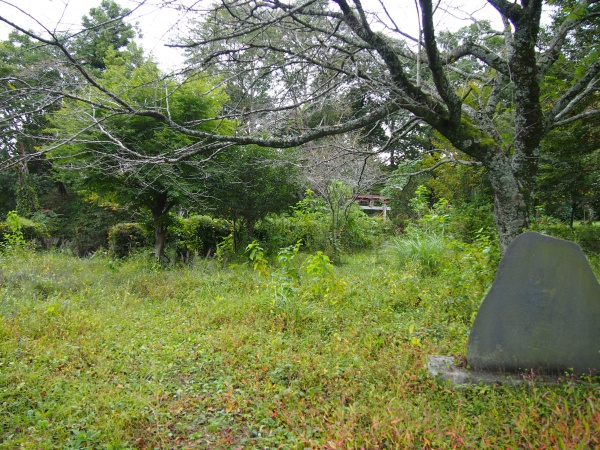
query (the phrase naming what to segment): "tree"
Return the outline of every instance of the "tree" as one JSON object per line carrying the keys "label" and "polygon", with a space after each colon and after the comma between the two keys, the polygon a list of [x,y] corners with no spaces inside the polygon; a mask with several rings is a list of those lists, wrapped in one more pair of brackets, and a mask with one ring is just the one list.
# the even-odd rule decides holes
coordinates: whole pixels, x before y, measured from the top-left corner
{"label": "tree", "polygon": [[[149,210],[153,219],[155,238],[155,255],[158,260],[164,257],[168,214],[174,206],[196,202],[206,195],[202,189],[205,172],[205,157],[209,160],[214,155],[209,145],[205,152],[197,150],[205,145],[204,140],[180,133],[161,121],[149,116],[124,116],[95,106],[106,102],[106,91],[90,88],[84,101],[76,99],[65,101],[63,108],[53,115],[52,120],[56,137],[63,140],[47,154],[64,170],[79,172],[78,187],[96,192],[130,206]],[[203,120],[217,115],[227,97],[210,79],[201,77],[181,83],[161,79],[159,70],[151,60],[136,68],[128,54],[117,56],[114,51],[109,51],[101,80],[108,89],[119,92],[123,101],[168,113],[173,119],[208,133],[231,132],[231,125],[224,121]],[[184,161],[166,161],[173,149],[188,148],[193,154]]]}
{"label": "tree", "polygon": [[357,206],[355,201],[358,195],[370,193],[373,189],[377,189],[383,184],[384,178],[381,168],[382,164],[374,158],[375,153],[365,150],[365,133],[355,132],[344,135],[325,138],[303,146],[303,163],[304,175],[308,182],[309,188],[325,201],[330,213],[329,218],[330,241],[333,249],[333,259],[338,260],[341,247],[341,238],[347,226],[350,215]]}
{"label": "tree", "polygon": [[256,222],[270,213],[281,213],[297,202],[301,190],[300,171],[293,155],[285,154],[276,149],[261,148],[256,146],[245,146],[234,148],[214,159],[207,167],[208,174],[204,183],[204,190],[207,194],[206,204],[214,210],[213,214],[232,221],[234,226],[234,244],[237,252],[241,238],[239,226],[244,226],[246,236],[253,237]]}
{"label": "tree", "polygon": [[[40,45],[25,34],[15,31],[10,34],[8,40],[0,44],[0,72],[3,94],[2,119],[2,155],[8,161],[20,158],[19,162],[13,165],[16,175],[9,188],[16,197],[16,210],[23,216],[28,216],[40,209],[38,198],[41,185],[47,189],[54,184],[52,178],[52,164],[41,156],[38,151],[50,137],[44,132],[48,124],[48,115],[59,108],[63,92],[78,92],[79,82],[68,64],[57,57],[56,47]],[[103,0],[99,7],[90,9],[90,16],[84,16],[82,22],[85,32],[77,34],[68,44],[76,59],[94,69],[105,69],[105,59],[109,52],[118,53],[122,47],[128,46],[128,52],[141,58],[141,52],[131,40],[136,36],[133,26],[125,23],[122,18],[131,12],[110,0]]]}
{"label": "tree", "polygon": [[[538,202],[542,202],[546,212],[569,222],[571,228],[577,214],[585,208],[590,210],[600,199],[598,195],[600,138],[598,131],[600,124],[600,116],[591,116],[551,131],[542,140],[542,152],[540,160],[540,174],[536,193]],[[600,55],[597,27],[600,23],[600,16],[596,15],[574,31],[572,37],[565,42],[564,53],[547,73],[548,83],[544,93],[545,97],[552,102],[558,101],[561,91],[573,73],[581,70],[581,62],[594,63]],[[557,2],[562,6],[553,13],[557,25],[550,32],[563,25],[570,15],[577,14],[576,3],[570,0]],[[600,108],[600,97],[597,92],[580,99],[574,110],[580,114]]]}
{"label": "tree", "polygon": [[127,23],[122,20],[132,12],[128,9],[122,8],[112,0],[102,0],[99,7],[91,8],[88,15],[82,17],[82,24],[85,30],[75,38],[73,45],[75,58],[97,70],[106,70],[106,59],[110,51],[121,54],[121,49],[126,48],[131,53],[130,44],[135,46],[133,39],[137,35],[133,25]]}
{"label": "tree", "polygon": [[[528,224],[539,163],[541,138],[550,131],[584,118],[597,117],[600,111],[593,108],[580,108],[590,96],[597,95],[600,61],[596,56],[573,61],[577,69],[563,78],[563,85],[549,101],[542,95],[549,72],[558,60],[569,57],[568,48],[579,39],[578,28],[589,27],[587,36],[594,36],[600,4],[597,0],[545,2],[541,0],[487,0],[501,17],[505,29],[496,32],[489,24],[475,23],[471,31],[447,35],[437,33],[433,24],[441,10],[429,0],[419,0],[422,36],[412,37],[394,22],[388,10],[379,13],[366,10],[360,0],[300,1],[285,3],[278,0],[223,0],[210,10],[215,35],[209,36],[192,35],[180,45],[188,49],[228,42],[237,43],[223,52],[217,44],[213,53],[203,58],[199,66],[189,67],[189,75],[218,66],[222,57],[244,59],[244,55],[265,52],[260,64],[272,77],[277,102],[261,112],[269,121],[245,134],[222,135],[200,130],[178,121],[165,112],[130,103],[103,85],[80,65],[73,64],[88,83],[105,92],[108,101],[99,106],[114,113],[154,118],[191,137],[206,139],[223,146],[252,144],[280,148],[294,147],[328,136],[377,126],[402,111],[408,112],[407,128],[417,121],[427,124],[447,140],[448,146],[461,151],[485,167],[494,193],[494,214],[502,250]],[[297,120],[327,107],[328,101],[353,88],[366,90],[379,100],[357,115],[350,111],[340,111],[334,123],[327,121],[310,125],[304,120]],[[554,18],[551,36],[540,32],[544,6],[557,8],[562,13]],[[40,42],[57,47],[69,59],[71,55],[60,38],[29,34]],[[187,148],[172,152],[175,158],[190,157]],[[245,65],[239,64],[236,70],[247,74]],[[0,21],[19,27],[4,16]],[[185,13],[206,13],[192,8]]]}
{"label": "tree", "polygon": [[[268,65],[263,65],[262,60],[265,56],[265,51],[259,49],[245,53],[241,58],[237,58],[236,48],[239,43],[234,40],[230,41],[214,41],[210,45],[191,48],[186,52],[188,67],[202,66],[206,60],[215,59],[215,54],[220,55],[213,66],[207,68],[209,73],[217,77],[222,77],[229,99],[225,107],[231,114],[235,114],[240,123],[239,132],[253,133],[261,124],[261,120],[272,105],[272,100],[270,89],[273,80]],[[193,30],[198,39],[205,40],[221,32],[222,21],[214,19],[209,15],[202,24]],[[244,70],[238,69],[244,66]],[[216,15],[222,14],[217,11]]]}
{"label": "tree", "polygon": [[6,41],[0,43],[0,90],[3,100],[0,106],[0,159],[7,163],[10,170],[2,178],[3,190],[12,191],[11,199],[3,205],[11,203],[21,216],[27,217],[39,210],[38,191],[39,184],[48,184],[49,164],[36,156],[38,150],[44,143],[46,137],[44,131],[47,124],[47,114],[57,109],[61,96],[55,93],[61,89],[60,85],[68,85],[70,81],[68,74],[61,74],[60,68],[61,64],[52,48],[42,47],[28,37],[16,31],[11,33]]}
{"label": "tree", "polygon": [[596,122],[582,126],[570,126],[560,132],[550,133],[543,142],[537,193],[539,200],[545,207],[546,212],[567,220],[572,228],[577,213],[585,206],[589,207],[599,202],[598,184],[600,180],[600,135]]}

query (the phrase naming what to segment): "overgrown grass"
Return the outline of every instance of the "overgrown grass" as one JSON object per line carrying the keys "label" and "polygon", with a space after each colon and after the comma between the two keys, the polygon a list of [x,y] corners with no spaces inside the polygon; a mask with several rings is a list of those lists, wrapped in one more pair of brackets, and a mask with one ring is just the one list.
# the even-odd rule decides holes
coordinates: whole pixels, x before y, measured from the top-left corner
{"label": "overgrown grass", "polygon": [[308,257],[292,278],[275,266],[261,274],[245,266],[222,270],[216,261],[202,261],[193,267],[163,269],[140,257],[117,263],[106,258],[78,259],[56,253],[24,252],[0,256],[0,448],[327,448],[597,448],[600,444],[600,391],[597,383],[577,383],[567,377],[558,385],[549,386],[535,383],[518,388],[477,386],[456,390],[430,380],[424,368],[428,354],[464,355],[468,331],[476,310],[493,277],[493,263],[470,247],[453,247],[431,273],[415,261],[400,268],[390,251],[353,256],[330,273]]}
{"label": "overgrown grass", "polygon": [[443,235],[423,232],[419,232],[404,236],[395,238],[391,243],[390,248],[394,253],[394,257],[400,265],[405,265],[409,264],[418,265],[426,270],[434,271],[440,266],[447,251],[447,244]]}

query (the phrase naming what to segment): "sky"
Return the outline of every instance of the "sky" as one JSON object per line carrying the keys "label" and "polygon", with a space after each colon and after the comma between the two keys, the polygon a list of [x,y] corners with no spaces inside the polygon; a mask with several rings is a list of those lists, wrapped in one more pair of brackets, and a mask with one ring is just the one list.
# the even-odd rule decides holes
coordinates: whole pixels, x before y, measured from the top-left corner
{"label": "sky", "polygon": [[[163,45],[178,33],[178,26],[184,26],[185,18],[179,21],[180,15],[176,10],[160,8],[161,3],[168,2],[174,5],[210,4],[211,0],[115,0],[123,7],[134,11],[127,22],[138,23],[143,35],[140,43],[147,54],[153,54],[164,70],[176,69],[183,61],[180,51],[168,48]],[[12,21],[21,26],[36,31],[41,29],[40,23],[54,31],[81,30],[81,18],[89,13],[90,8],[99,6],[101,0],[0,0],[0,16]],[[483,0],[447,0],[443,2],[448,7],[439,9],[436,15],[436,29],[456,29],[469,23],[467,12],[474,13],[476,18],[492,20],[497,26],[501,26],[497,12]],[[397,24],[411,34],[418,35],[415,8],[415,0],[392,0],[385,3]],[[5,39],[11,30],[9,26],[0,21],[0,39]],[[365,7],[379,8],[379,2],[375,0],[362,0]]]}

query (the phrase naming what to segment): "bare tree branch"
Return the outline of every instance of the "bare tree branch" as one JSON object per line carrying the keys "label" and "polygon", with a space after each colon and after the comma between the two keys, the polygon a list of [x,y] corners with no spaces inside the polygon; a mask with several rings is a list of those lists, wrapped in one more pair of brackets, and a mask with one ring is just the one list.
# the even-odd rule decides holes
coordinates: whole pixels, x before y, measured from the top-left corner
{"label": "bare tree branch", "polygon": [[444,72],[442,63],[436,40],[433,23],[433,12],[431,0],[420,0],[423,28],[425,49],[428,57],[429,65],[438,94],[442,98],[448,109],[449,116],[448,118],[455,127],[460,120],[460,116],[461,102],[450,85],[449,81]]}
{"label": "bare tree branch", "polygon": [[396,173],[394,176],[398,178],[407,178],[405,186],[410,182],[411,178],[424,174],[432,172],[439,167],[446,164],[457,164],[474,167],[481,167],[482,165],[480,162],[464,160],[457,159],[453,154],[452,154],[440,159],[436,163],[429,167],[419,170],[411,172],[405,173]]}
{"label": "bare tree branch", "polygon": [[584,75],[575,82],[568,91],[563,94],[555,103],[553,108],[547,113],[546,120],[547,127],[556,127],[555,121],[559,120],[572,111],[577,104],[587,95],[597,89],[598,77],[600,73],[600,61],[596,61],[588,70]]}
{"label": "bare tree branch", "polygon": [[468,42],[456,48],[453,51],[446,54],[444,64],[451,64],[465,56],[473,56],[483,62],[490,67],[507,76],[510,74],[510,70],[506,60],[500,56],[486,50],[472,42]]}

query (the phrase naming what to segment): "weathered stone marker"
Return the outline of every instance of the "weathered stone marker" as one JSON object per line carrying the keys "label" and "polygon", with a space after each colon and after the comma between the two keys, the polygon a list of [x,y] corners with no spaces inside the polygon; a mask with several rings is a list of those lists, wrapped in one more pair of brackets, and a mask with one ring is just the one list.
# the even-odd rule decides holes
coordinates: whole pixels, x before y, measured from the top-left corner
{"label": "weathered stone marker", "polygon": [[508,247],[499,267],[494,283],[480,307],[469,337],[467,352],[467,362],[474,370],[510,372],[532,370],[537,373],[563,373],[568,370],[580,375],[594,369],[600,371],[600,285],[580,247],[574,243],[546,236],[533,232],[527,232],[517,237]]}

